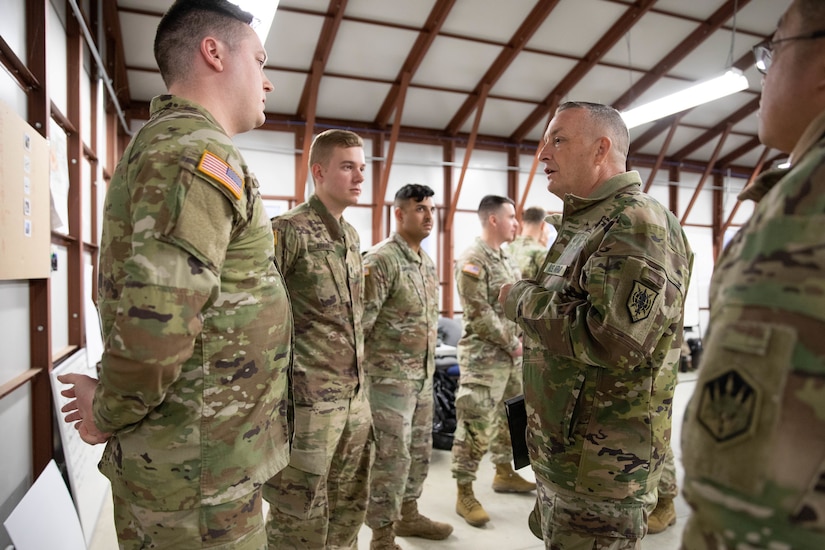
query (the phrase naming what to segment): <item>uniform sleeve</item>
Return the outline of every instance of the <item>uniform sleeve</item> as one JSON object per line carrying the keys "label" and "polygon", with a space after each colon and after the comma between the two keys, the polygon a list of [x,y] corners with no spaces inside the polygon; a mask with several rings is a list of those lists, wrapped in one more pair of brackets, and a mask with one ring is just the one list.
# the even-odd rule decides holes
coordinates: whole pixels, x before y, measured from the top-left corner
{"label": "uniform sleeve", "polygon": [[[472,265],[472,273],[468,272],[467,266],[459,269],[456,279],[457,289],[462,306],[464,319],[471,324],[473,332],[480,338],[510,353],[516,350],[519,345],[518,337],[508,338],[513,331],[505,329],[502,319],[491,303],[488,295],[487,272],[483,267]],[[493,301],[497,304],[497,296],[495,296]]]}
{"label": "uniform sleeve", "polygon": [[616,228],[606,234],[596,253],[588,258],[580,276],[582,295],[566,294],[549,290],[532,281],[520,281],[512,287],[505,304],[505,315],[519,324],[529,336],[538,341],[551,353],[572,358],[585,363],[604,367],[625,369],[637,366],[650,356],[659,341],[675,320],[681,319],[683,289],[669,281],[664,266],[668,265],[667,246],[645,245],[641,234],[652,240],[664,231],[659,228],[641,229],[637,224],[631,229]]}
{"label": "uniform sleeve", "polygon": [[271,220],[275,249],[275,263],[285,279],[291,273],[296,262],[299,256],[300,245],[298,235],[290,221],[283,218],[276,217]]}
{"label": "uniform sleeve", "polygon": [[[168,388],[179,379],[183,364],[192,356],[195,340],[202,330],[202,311],[216,299],[220,291],[219,275],[232,230],[233,206],[212,181],[182,168],[170,193],[168,180],[147,178],[149,182],[136,186],[132,198],[131,223],[134,229],[124,268],[128,274],[123,285],[112,324],[104,344],[100,380],[94,402],[95,423],[102,431],[113,432],[139,422],[163,401]],[[160,201],[153,201],[153,197],[165,197]]]}
{"label": "uniform sleeve", "polygon": [[382,255],[371,253],[364,256],[364,312],[362,320],[363,331],[365,339],[369,337],[382,307],[394,287],[398,274],[392,262]]}

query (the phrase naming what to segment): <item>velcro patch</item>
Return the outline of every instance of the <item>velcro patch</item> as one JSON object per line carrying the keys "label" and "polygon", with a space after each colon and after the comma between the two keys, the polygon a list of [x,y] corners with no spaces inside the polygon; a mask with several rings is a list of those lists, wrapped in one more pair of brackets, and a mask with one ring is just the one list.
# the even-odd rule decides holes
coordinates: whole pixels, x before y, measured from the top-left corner
{"label": "velcro patch", "polygon": [[631,321],[635,323],[645,319],[649,316],[653,308],[656,299],[659,293],[639,281],[634,281],[633,287],[628,297],[627,306],[630,316]]}
{"label": "velcro patch", "polygon": [[203,154],[198,165],[198,170],[208,175],[218,181],[230,191],[237,199],[241,198],[243,190],[243,180],[225,161],[206,149]]}
{"label": "velcro patch", "polygon": [[561,264],[552,263],[545,266],[544,272],[549,275],[562,276],[567,270],[569,266]]}
{"label": "velcro patch", "polygon": [[466,273],[475,277],[480,277],[481,268],[473,263],[468,263],[463,266],[462,272]]}

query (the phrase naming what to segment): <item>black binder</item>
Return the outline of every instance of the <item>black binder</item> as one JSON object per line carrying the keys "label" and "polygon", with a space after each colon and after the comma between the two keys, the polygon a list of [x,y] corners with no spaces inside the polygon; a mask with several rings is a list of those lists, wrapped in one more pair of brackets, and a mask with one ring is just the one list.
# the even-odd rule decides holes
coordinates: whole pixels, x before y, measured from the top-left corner
{"label": "black binder", "polygon": [[519,469],[529,465],[530,461],[526,440],[527,419],[525,403],[523,394],[518,396],[505,400],[505,408],[507,416],[513,454],[515,469]]}

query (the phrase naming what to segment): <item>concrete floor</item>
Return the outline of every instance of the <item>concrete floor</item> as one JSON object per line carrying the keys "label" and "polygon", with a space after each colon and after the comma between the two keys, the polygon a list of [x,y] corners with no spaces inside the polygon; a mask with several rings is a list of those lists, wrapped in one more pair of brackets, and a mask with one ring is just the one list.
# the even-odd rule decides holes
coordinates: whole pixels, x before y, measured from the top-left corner
{"label": "concrete floor", "polygon": [[[480,468],[478,479],[474,486],[474,492],[490,516],[492,521],[482,528],[471,527],[455,513],[456,488],[450,472],[450,452],[441,450],[434,450],[430,471],[419,505],[420,512],[435,520],[450,523],[455,527],[452,535],[444,541],[430,541],[413,538],[398,538],[397,542],[402,548],[412,550],[438,549],[451,550],[540,550],[544,548],[543,543],[534,537],[527,527],[526,519],[533,506],[535,493],[506,495],[492,492],[493,467],[486,457]],[[695,373],[680,376],[680,382],[677,387],[674,404],[673,439],[680,488],[683,475],[681,464],[680,433],[684,409],[695,387]],[[676,500],[677,524],[661,534],[647,536],[642,543],[642,550],[675,550],[679,548],[682,529],[690,512],[689,507],[680,496]],[[111,500],[107,497],[89,550],[112,550],[117,548],[112,517]],[[372,532],[365,524],[359,535],[358,550],[368,550]],[[518,472],[527,479],[534,480],[534,476],[528,467]]]}

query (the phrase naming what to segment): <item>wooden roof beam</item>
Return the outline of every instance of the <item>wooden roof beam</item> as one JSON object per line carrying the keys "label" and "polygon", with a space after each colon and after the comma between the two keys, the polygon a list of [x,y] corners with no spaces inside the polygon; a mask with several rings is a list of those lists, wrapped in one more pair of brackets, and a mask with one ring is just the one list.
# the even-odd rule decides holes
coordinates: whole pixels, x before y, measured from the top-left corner
{"label": "wooden roof beam", "polygon": [[317,60],[313,62],[309,78],[307,109],[305,113],[306,121],[304,128],[302,140],[302,155],[296,168],[295,197],[297,203],[303,202],[305,198],[306,183],[309,169],[308,163],[309,157],[309,151],[313,137],[316,114],[318,90],[323,69],[321,62]]}
{"label": "wooden roof beam", "polygon": [[[310,108],[315,109],[315,105],[310,102],[317,102],[317,95],[320,82],[320,77],[325,69],[347,5],[347,0],[330,0],[330,2],[318,40],[313,58],[312,71],[305,82],[297,112],[298,116],[305,119]],[[316,74],[316,68],[320,67],[320,74]]]}
{"label": "wooden roof beam", "polygon": [[725,119],[720,122],[703,133],[691,142],[683,147],[672,155],[673,159],[680,162],[701,147],[722,133],[728,125],[735,125],[758,110],[761,99],[757,96]]}
{"label": "wooden roof beam", "polygon": [[[743,190],[749,187],[754,182],[756,178],[761,172],[764,164],[771,149],[769,147],[765,147],[752,173]],[[727,219],[722,226],[720,233],[723,235],[731,225],[734,218],[742,202],[742,201],[738,199]]]}
{"label": "wooden roof beam", "polygon": [[753,138],[725,156],[718,160],[717,164],[722,168],[725,168],[731,164],[737,159],[755,149],[761,145],[758,137],[753,137]]}
{"label": "wooden roof beam", "polygon": [[519,27],[513,36],[495,60],[471,94],[467,98],[448,124],[445,131],[450,135],[456,135],[467,120],[480,99],[481,88],[485,85],[492,88],[526,46],[528,42],[558,4],[560,0],[539,0]]}
{"label": "wooden roof beam", "polygon": [[724,5],[715,12],[672,50],[656,65],[651,69],[613,103],[614,107],[619,110],[625,109],[670,70],[692,52],[729,19],[734,15],[736,8],[740,10],[752,0],[727,0]]}
{"label": "wooden roof beam", "polygon": [[376,116],[375,123],[380,126],[384,126],[388,123],[389,118],[396,106],[398,96],[401,92],[400,88],[402,79],[405,74],[414,75],[437,36],[456,0],[438,0],[433,7],[424,25],[406,59],[396,79]]}
{"label": "wooden roof beam", "polygon": [[678,127],[681,115],[677,115],[672,122],[670,130],[667,136],[649,176],[644,188],[644,192],[648,192],[651,187],[656,175],[664,160],[667,151]]}
{"label": "wooden roof beam", "polygon": [[732,128],[733,124],[728,124],[719,140],[711,158],[709,160],[705,170],[684,213],[683,214],[680,223],[684,226],[691,211],[703,187],[715,164],[719,154]]}
{"label": "wooden roof beam", "polygon": [[519,126],[509,138],[514,141],[519,142],[523,141],[528,133],[546,116],[553,113],[558,105],[559,98],[565,97],[570,91],[630,29],[654,4],[656,0],[638,0],[624,12],[614,24],[598,41],[577,64]]}
{"label": "wooden roof beam", "polygon": [[489,85],[482,85],[480,102],[477,107],[476,115],[472,129],[466,148],[458,184],[455,190],[450,208],[447,214],[445,226],[446,230],[451,230],[454,217],[463,184],[475,143],[483,112],[484,107],[489,90]]}

